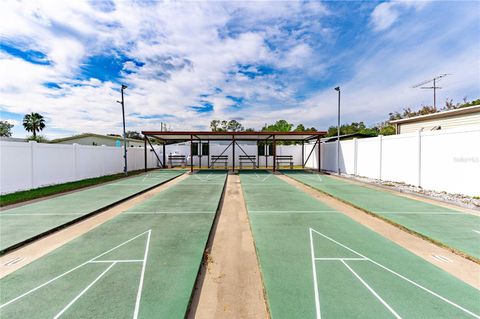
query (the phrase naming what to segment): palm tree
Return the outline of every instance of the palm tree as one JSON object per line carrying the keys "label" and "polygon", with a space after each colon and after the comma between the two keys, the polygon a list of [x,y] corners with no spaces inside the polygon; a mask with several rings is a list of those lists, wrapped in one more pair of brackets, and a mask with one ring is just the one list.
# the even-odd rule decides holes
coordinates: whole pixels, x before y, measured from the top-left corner
{"label": "palm tree", "polygon": [[23,125],[26,131],[32,132],[33,134],[33,138],[36,139],[36,133],[39,132],[45,128],[45,121],[43,117],[43,116],[38,113],[33,112],[25,115],[23,121]]}

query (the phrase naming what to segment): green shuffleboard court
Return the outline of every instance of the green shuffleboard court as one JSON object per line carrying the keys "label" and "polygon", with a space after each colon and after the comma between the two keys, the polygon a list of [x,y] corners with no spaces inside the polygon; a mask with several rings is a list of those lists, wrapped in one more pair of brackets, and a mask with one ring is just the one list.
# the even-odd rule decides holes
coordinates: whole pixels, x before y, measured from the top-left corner
{"label": "green shuffleboard court", "polygon": [[0,318],[181,318],[185,316],[207,241],[221,197],[226,177],[224,172],[203,172],[191,176],[78,238],[0,280]]}
{"label": "green shuffleboard court", "polygon": [[241,172],[241,180],[271,316],[275,318],[480,318],[480,291],[470,286],[387,239],[363,226],[268,172]]}
{"label": "green shuffleboard court", "polygon": [[72,222],[78,219],[116,203],[124,199],[156,186],[174,178],[184,173],[186,171],[176,170],[170,171],[154,171],[133,177],[119,180],[99,186],[52,198],[43,200],[38,202],[2,211],[0,214],[0,254],[10,249],[59,227]]}
{"label": "green shuffleboard court", "polygon": [[305,184],[331,195],[355,206],[398,224],[410,230],[476,258],[480,260],[480,217],[458,211],[393,194],[385,191],[377,190],[327,176],[305,172],[290,172],[284,171],[285,174]]}

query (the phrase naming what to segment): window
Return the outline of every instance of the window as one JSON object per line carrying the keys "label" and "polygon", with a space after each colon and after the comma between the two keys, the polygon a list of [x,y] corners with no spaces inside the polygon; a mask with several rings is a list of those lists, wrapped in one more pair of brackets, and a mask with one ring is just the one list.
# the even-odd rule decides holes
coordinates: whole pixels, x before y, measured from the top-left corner
{"label": "window", "polygon": [[205,156],[208,156],[209,154],[209,144],[207,143],[202,143],[202,149],[201,154]]}
{"label": "window", "polygon": [[265,154],[265,145],[263,144],[258,144],[257,146],[258,150],[257,153],[258,151],[258,156],[264,156]]}
{"label": "window", "polygon": [[192,147],[191,152],[193,156],[197,156],[199,155],[198,152],[199,154],[198,150],[199,146],[198,144],[200,143],[192,143]]}
{"label": "window", "polygon": [[268,154],[269,156],[273,156],[274,152],[273,144],[268,144]]}

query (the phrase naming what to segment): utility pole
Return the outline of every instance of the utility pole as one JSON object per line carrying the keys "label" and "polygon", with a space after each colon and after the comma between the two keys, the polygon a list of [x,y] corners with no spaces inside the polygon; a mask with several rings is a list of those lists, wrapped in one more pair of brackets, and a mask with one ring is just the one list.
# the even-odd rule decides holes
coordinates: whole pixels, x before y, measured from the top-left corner
{"label": "utility pole", "polygon": [[[338,105],[337,124],[337,172],[339,176],[340,174],[340,106],[341,92],[340,87],[336,87],[335,89],[338,93]],[[319,146],[320,148],[320,143]]]}
{"label": "utility pole", "polygon": [[[437,86],[436,85],[437,80],[439,80],[442,78],[447,76],[449,74],[442,74],[438,76],[437,76],[432,79],[421,82],[411,87],[414,88],[420,87],[422,89],[433,89],[433,106],[435,110],[437,109],[436,106],[436,91],[437,89],[441,89],[441,87]],[[431,82],[433,82],[433,86],[427,87],[423,87],[421,86]]]}
{"label": "utility pole", "polygon": [[121,101],[117,101],[118,104],[119,102],[122,106],[123,129],[124,149],[124,174],[127,175],[128,175],[127,164],[127,149],[126,130],[125,118],[124,101],[124,89],[128,88],[127,87],[127,86],[122,84],[121,89]]}

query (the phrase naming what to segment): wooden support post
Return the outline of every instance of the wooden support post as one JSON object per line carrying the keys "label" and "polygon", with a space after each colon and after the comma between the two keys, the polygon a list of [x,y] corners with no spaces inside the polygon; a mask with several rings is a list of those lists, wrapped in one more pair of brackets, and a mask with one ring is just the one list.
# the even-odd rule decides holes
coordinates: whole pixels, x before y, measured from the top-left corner
{"label": "wooden support post", "polygon": [[318,144],[318,172],[321,172],[321,147],[320,138],[319,136],[317,140]]}
{"label": "wooden support post", "polygon": [[147,138],[144,134],[144,169],[146,173],[147,171]]}
{"label": "wooden support post", "polygon": [[302,168],[306,167],[305,166],[304,159],[304,140],[301,141],[302,149],[301,157],[302,161]]}
{"label": "wooden support post", "polygon": [[276,170],[276,163],[277,165],[276,160],[276,139],[274,134],[273,139],[273,172],[277,171]]}
{"label": "wooden support post", "polygon": [[164,142],[163,145],[163,160],[162,165],[163,163],[163,168],[166,168],[167,167],[166,162],[166,142]]}
{"label": "wooden support post", "polygon": [[268,166],[268,154],[269,148],[267,143],[266,141],[264,146],[265,162],[265,167],[267,170]]}
{"label": "wooden support post", "polygon": [[210,140],[208,140],[207,143],[208,147],[207,145],[208,149],[207,161],[208,165],[207,168],[210,168]]}
{"label": "wooden support post", "polygon": [[232,135],[232,141],[233,139],[232,146],[232,173],[235,173],[235,143],[236,145],[235,138],[235,137],[236,136]]}
{"label": "wooden support post", "polygon": [[193,135],[191,135],[190,142],[190,172],[193,173],[193,154],[192,156],[193,152]]}

